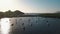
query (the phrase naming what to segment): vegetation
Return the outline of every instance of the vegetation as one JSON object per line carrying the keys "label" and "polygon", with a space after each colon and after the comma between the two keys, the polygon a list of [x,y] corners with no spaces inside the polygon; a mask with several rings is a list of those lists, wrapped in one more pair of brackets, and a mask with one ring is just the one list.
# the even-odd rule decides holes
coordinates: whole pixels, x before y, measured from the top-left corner
{"label": "vegetation", "polygon": [[48,17],[53,18],[60,18],[60,13],[44,13],[46,14],[41,14],[38,16],[45,17],[50,18]]}
{"label": "vegetation", "polygon": [[26,15],[22,12],[18,10],[14,11],[9,10],[5,12],[0,12],[0,18],[9,17],[45,17],[56,18],[60,18],[60,11],[59,11],[55,13],[41,13],[37,15]]}
{"label": "vegetation", "polygon": [[0,12],[0,18],[7,17],[17,17],[24,14],[24,13],[18,10],[14,11],[14,12],[10,10],[9,10],[5,12]]}
{"label": "vegetation", "polygon": [[0,12],[0,18],[3,17],[4,17],[4,13],[2,12]]}
{"label": "vegetation", "polygon": [[39,14],[39,16],[44,17],[50,18],[48,17],[53,18],[60,18],[60,11],[55,12],[57,13],[45,13]]}

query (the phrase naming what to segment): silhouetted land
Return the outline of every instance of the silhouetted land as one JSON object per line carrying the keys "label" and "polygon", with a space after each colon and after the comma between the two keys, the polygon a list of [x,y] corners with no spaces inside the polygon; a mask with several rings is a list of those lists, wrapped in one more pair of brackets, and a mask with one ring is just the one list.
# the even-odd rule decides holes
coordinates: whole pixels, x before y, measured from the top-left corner
{"label": "silhouetted land", "polygon": [[44,14],[40,14],[41,17],[46,17],[49,18],[47,17],[54,18],[60,18],[60,13],[46,13]]}
{"label": "silhouetted land", "polygon": [[9,10],[5,12],[0,12],[0,18],[9,17],[18,17],[24,14],[24,13],[18,10],[14,11]]}
{"label": "silhouetted land", "polygon": [[56,13],[40,13],[38,14],[34,13],[37,15],[31,15],[33,14],[29,15],[27,14],[26,16],[25,13],[21,12],[22,11],[17,10],[13,12],[10,10],[9,10],[5,12],[0,12],[0,18],[9,17],[41,17],[52,18],[60,18],[60,12]]}

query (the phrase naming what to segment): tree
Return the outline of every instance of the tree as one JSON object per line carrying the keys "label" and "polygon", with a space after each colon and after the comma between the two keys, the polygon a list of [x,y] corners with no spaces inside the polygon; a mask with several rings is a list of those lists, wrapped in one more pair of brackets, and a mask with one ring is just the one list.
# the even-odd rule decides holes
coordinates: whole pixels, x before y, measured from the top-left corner
{"label": "tree", "polygon": [[13,12],[10,10],[9,10],[5,12],[4,15],[6,17],[12,17],[13,16]]}
{"label": "tree", "polygon": [[18,10],[17,10],[15,11],[14,12],[14,16],[20,16],[24,14],[24,13]]}
{"label": "tree", "polygon": [[0,12],[0,18],[4,17],[4,13],[2,12]]}
{"label": "tree", "polygon": [[17,10],[13,12],[10,10],[9,10],[5,12],[0,12],[0,18],[5,17],[18,17],[23,15],[24,13],[18,10]]}

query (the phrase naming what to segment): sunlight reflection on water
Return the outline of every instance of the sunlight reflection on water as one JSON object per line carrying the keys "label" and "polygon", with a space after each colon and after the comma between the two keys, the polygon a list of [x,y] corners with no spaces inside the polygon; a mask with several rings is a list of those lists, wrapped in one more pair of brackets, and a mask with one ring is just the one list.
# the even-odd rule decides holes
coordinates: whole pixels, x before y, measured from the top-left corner
{"label": "sunlight reflection on water", "polygon": [[54,18],[47,18],[35,17],[21,17],[17,18],[4,18],[0,19],[0,24],[1,28],[0,26],[1,30],[0,28],[1,32],[0,34],[58,34],[59,33],[60,34],[60,19]]}
{"label": "sunlight reflection on water", "polygon": [[1,24],[1,34],[9,34],[10,28],[10,23],[9,18],[2,18],[0,22]]}

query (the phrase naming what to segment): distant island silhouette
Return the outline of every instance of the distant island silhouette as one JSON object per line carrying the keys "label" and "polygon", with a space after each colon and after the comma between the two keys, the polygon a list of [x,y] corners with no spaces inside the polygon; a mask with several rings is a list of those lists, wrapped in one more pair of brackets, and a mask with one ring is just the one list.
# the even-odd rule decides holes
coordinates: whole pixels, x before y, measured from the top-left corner
{"label": "distant island silhouette", "polygon": [[30,13],[27,14],[22,12],[18,10],[13,11],[9,10],[5,12],[1,12],[0,10],[0,18],[10,17],[8,18],[15,17],[42,17],[53,18],[60,18],[60,11],[59,11],[55,13],[37,13],[39,14],[35,13],[32,13],[28,14]]}
{"label": "distant island silhouette", "polygon": [[13,12],[10,10],[9,10],[5,12],[0,12],[0,18],[9,17],[18,17],[24,14],[24,13],[18,10],[13,11]]}

